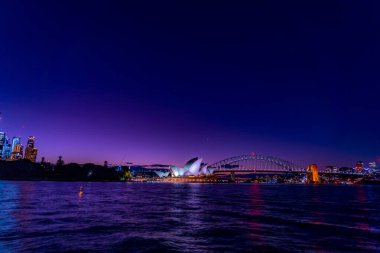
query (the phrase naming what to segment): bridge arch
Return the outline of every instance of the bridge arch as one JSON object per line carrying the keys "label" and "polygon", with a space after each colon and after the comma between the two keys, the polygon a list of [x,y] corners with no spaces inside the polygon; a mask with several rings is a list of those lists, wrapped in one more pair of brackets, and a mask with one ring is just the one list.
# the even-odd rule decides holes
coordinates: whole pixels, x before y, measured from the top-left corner
{"label": "bridge arch", "polygon": [[258,155],[254,155],[244,155],[231,157],[220,161],[210,165],[209,170],[213,172],[224,171],[237,171],[235,170],[244,171],[280,171],[287,172],[291,171],[304,172],[307,170],[293,163],[283,159],[271,156]]}

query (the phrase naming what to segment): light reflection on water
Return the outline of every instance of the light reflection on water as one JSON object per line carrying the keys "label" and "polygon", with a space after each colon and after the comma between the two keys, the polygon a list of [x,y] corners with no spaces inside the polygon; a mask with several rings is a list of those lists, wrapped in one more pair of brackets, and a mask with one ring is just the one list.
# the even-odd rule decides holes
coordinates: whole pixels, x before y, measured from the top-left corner
{"label": "light reflection on water", "polygon": [[[13,215],[14,210],[18,209],[17,208],[19,196],[18,198],[18,186],[13,184],[8,184],[10,183],[0,181],[0,235],[6,234],[7,232],[15,229],[17,225],[17,222]],[[0,240],[0,252],[7,252],[11,250],[6,243]]]}
{"label": "light reflection on water", "polygon": [[380,230],[380,186],[342,185],[268,185],[246,184],[169,184],[129,183],[53,182],[22,182],[0,181],[0,252],[30,251],[47,252],[74,250],[126,251],[133,252],[231,252],[274,251],[293,252],[297,251],[324,252],[347,252],[351,251],[370,252],[380,252],[379,244]]}

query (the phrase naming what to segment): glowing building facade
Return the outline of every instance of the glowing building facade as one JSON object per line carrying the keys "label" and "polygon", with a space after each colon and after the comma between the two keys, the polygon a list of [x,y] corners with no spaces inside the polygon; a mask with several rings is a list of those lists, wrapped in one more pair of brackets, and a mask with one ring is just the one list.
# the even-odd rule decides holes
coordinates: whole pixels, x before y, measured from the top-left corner
{"label": "glowing building facade", "polygon": [[364,166],[364,162],[362,161],[357,161],[357,163],[355,165],[355,169],[359,171],[363,170]]}
{"label": "glowing building facade", "polygon": [[12,141],[12,145],[11,148],[12,152],[13,152],[16,146],[16,145],[20,145],[21,143],[21,142],[19,137],[13,137]]}
{"label": "glowing building facade", "polygon": [[1,154],[5,145],[6,139],[6,137],[5,132],[0,132],[0,152]]}
{"label": "glowing building facade", "polygon": [[18,137],[14,137],[12,140],[12,142],[10,160],[15,160],[22,159],[23,157],[23,146],[21,144],[20,138]]}
{"label": "glowing building facade", "polygon": [[5,132],[0,132],[0,159],[5,160],[16,160],[24,158],[28,159],[34,162],[36,161],[37,154],[37,150],[35,147],[35,137],[33,136],[29,136],[28,138],[27,145],[25,149],[25,157],[24,154],[24,149],[22,144],[21,143],[21,139],[18,137],[13,137],[12,141],[6,136]]}
{"label": "glowing building facade", "polygon": [[312,164],[310,165],[309,165],[307,170],[308,172],[308,181],[310,182],[317,183],[321,180],[319,179],[318,166],[316,164]]}
{"label": "glowing building facade", "polygon": [[183,168],[178,167],[174,166],[170,166],[171,175],[174,177],[193,176],[197,176],[208,175],[212,174],[213,171],[209,168],[208,168],[207,164],[202,163],[203,159],[201,158],[196,157],[188,161]]}
{"label": "glowing building facade", "polygon": [[27,145],[25,149],[25,154],[24,158],[29,160],[33,162],[36,162],[37,153],[37,149],[35,147],[35,137],[33,136],[29,136],[28,138]]}
{"label": "glowing building facade", "polygon": [[377,167],[377,166],[376,162],[369,162],[369,168],[372,169],[376,169]]}
{"label": "glowing building facade", "polygon": [[11,154],[12,150],[11,149],[11,143],[9,138],[6,138],[5,141],[5,143],[2,150],[1,156],[3,160],[5,160],[9,158]]}
{"label": "glowing building facade", "polygon": [[170,172],[171,171],[154,171],[160,178],[167,177],[169,176]]}

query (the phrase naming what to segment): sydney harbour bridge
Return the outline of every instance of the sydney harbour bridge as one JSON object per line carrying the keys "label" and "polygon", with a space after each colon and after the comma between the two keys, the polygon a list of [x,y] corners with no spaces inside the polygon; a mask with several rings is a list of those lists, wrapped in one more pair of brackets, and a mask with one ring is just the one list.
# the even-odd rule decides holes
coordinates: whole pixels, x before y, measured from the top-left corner
{"label": "sydney harbour bridge", "polygon": [[321,170],[318,172],[317,165],[313,164],[307,168],[289,161],[279,158],[271,156],[259,155],[254,154],[250,155],[244,155],[231,157],[220,161],[210,165],[208,167],[209,172],[215,175],[232,174],[298,174],[313,173],[329,175],[362,175],[362,172],[353,171],[351,172],[342,172],[338,171],[334,172]]}
{"label": "sydney harbour bridge", "polygon": [[[313,183],[317,183],[321,182],[321,173],[323,176],[322,180],[335,180],[339,177],[346,178],[348,177],[357,178],[364,175],[363,172],[349,171],[351,172],[339,171],[327,171],[325,170],[319,171],[317,164],[311,164],[305,167],[283,159],[271,156],[252,154],[247,155],[234,156],[209,165],[202,163],[203,159],[196,157],[188,161],[184,167],[170,166],[168,171],[166,172],[168,177],[162,180],[177,182],[198,182],[202,181],[209,182],[220,180],[244,181],[253,179],[258,180],[263,180],[267,182],[279,180],[283,181],[288,180],[298,182],[305,181]],[[160,174],[164,174],[162,171]]]}
{"label": "sydney harbour bridge", "polygon": [[245,155],[237,156],[225,159],[215,163],[208,166],[209,170],[214,174],[223,174],[234,173],[238,174],[255,173],[269,173],[273,174],[292,173],[306,173],[307,169],[288,161],[276,157],[260,155],[253,154],[255,155]]}

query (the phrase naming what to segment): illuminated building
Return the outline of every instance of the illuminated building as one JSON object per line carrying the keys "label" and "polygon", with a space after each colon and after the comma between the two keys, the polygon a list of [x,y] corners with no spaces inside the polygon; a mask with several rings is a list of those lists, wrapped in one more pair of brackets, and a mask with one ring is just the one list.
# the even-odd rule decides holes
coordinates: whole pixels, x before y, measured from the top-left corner
{"label": "illuminated building", "polygon": [[23,158],[23,146],[21,144],[20,138],[18,137],[14,137],[12,140],[11,152],[10,159],[11,160],[17,160]]}
{"label": "illuminated building", "polygon": [[25,154],[24,158],[29,160],[33,162],[36,162],[37,154],[37,150],[38,152],[37,148],[28,148],[28,146],[25,150]]}
{"label": "illuminated building", "polygon": [[188,161],[183,168],[181,168],[174,166],[170,166],[170,168],[172,176],[176,177],[191,176],[210,175],[213,171],[209,168],[208,168],[207,164],[202,163],[203,158],[199,158],[197,157]]}
{"label": "illuminated building", "polygon": [[11,146],[10,139],[8,138],[6,138],[5,141],[2,151],[1,155],[4,160],[8,159],[10,156],[12,151]]}
{"label": "illuminated building", "polygon": [[0,153],[4,152],[3,151],[3,149],[5,145],[6,139],[5,132],[0,132]]}
{"label": "illuminated building", "polygon": [[14,145],[13,148],[12,152],[10,156],[10,160],[15,160],[22,159],[23,157],[23,146],[20,144],[18,143]]}
{"label": "illuminated building", "polygon": [[369,168],[372,169],[376,169],[377,167],[376,162],[369,162]]}
{"label": "illuminated building", "polygon": [[356,170],[363,170],[364,166],[364,165],[363,161],[357,161],[355,167]]}
{"label": "illuminated building", "polygon": [[34,148],[35,142],[35,137],[33,136],[29,136],[28,139],[27,143],[27,147]]}
{"label": "illuminated building", "polygon": [[33,136],[29,136],[28,138],[27,145],[25,149],[25,154],[24,158],[29,160],[33,162],[36,162],[37,153],[37,149],[34,147],[35,143],[35,137]]}
{"label": "illuminated building", "polygon": [[338,172],[338,168],[335,166],[333,166],[329,165],[331,166],[326,166],[326,167],[325,171],[328,172]]}
{"label": "illuminated building", "polygon": [[166,177],[168,177],[170,173],[170,171],[161,171],[155,170],[157,171],[153,171],[161,178]]}
{"label": "illuminated building", "polygon": [[167,165],[153,164],[155,165],[144,165],[128,166],[128,171],[130,171],[132,176],[134,177],[145,178],[158,178],[167,177],[171,174],[170,167],[168,170]]}
{"label": "illuminated building", "polygon": [[308,181],[310,182],[317,183],[321,180],[319,180],[318,167],[316,164],[312,164],[310,165],[309,165],[307,169],[308,173]]}
{"label": "illuminated building", "polygon": [[20,139],[19,137],[13,137],[12,142],[11,151],[13,152],[15,148],[15,147],[17,144],[21,144]]}
{"label": "illuminated building", "polygon": [[24,156],[24,150],[23,145],[20,144],[20,158],[23,158]]}

